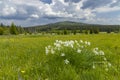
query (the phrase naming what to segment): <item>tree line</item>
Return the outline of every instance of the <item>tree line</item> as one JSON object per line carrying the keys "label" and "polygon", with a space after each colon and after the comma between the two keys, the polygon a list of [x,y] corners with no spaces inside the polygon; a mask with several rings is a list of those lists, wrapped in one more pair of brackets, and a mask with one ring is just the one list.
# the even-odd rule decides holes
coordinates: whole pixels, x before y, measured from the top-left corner
{"label": "tree line", "polygon": [[97,34],[100,32],[112,33],[110,32],[119,33],[120,31],[120,25],[104,25],[90,24],[77,23],[73,22],[74,23],[70,22],[64,22],[60,23],[57,23],[45,25],[39,26],[28,27],[24,28],[27,32],[32,32],[30,33],[36,32],[41,33],[39,32],[52,33],[62,34],[66,33],[64,34],[68,33],[67,34],[71,33],[75,34],[78,33],[93,34]]}
{"label": "tree line", "polygon": [[15,25],[12,21],[11,25],[4,25],[2,22],[0,25],[0,35],[10,35],[11,34],[12,35],[23,34],[25,31],[23,27]]}
{"label": "tree line", "polygon": [[69,34],[74,34],[74,35],[78,33],[91,34],[99,34],[99,32],[103,32],[112,33],[110,32],[119,33],[120,31],[120,25],[100,25],[88,24],[78,23],[72,22],[74,23],[70,22],[59,23],[44,25],[39,26],[27,27],[23,27],[15,25],[13,21],[11,24],[12,25],[7,25],[7,26],[2,23],[0,25],[0,35],[12,35],[23,34],[27,34],[40,33],[44,34],[47,33],[52,34],[56,34],[60,35],[60,34],[64,35]]}

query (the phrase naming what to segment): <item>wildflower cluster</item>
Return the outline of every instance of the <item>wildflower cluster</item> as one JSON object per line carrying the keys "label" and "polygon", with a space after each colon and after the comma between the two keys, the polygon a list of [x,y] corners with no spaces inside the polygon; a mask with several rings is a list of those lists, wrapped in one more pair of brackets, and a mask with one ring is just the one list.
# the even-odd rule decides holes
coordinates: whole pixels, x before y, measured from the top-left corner
{"label": "wildflower cluster", "polygon": [[83,48],[89,46],[90,46],[91,43],[87,41],[83,42],[82,40],[78,41],[77,40],[73,41],[74,40],[66,41],[56,40],[54,44],[54,46],[50,46],[50,45],[46,47],[45,46],[46,54],[47,56],[49,52],[50,53],[53,54],[58,51],[59,51],[64,48],[67,47],[71,48],[72,49],[78,48],[77,51],[79,53],[81,53],[82,49]]}
{"label": "wildflower cluster", "polygon": [[[95,55],[95,57],[99,57],[100,59],[100,61],[94,61],[93,64],[93,69],[95,69],[97,65],[102,64],[106,71],[108,71],[108,69],[112,66],[110,62],[108,62],[107,57],[106,59],[104,51],[97,49],[99,48],[95,48],[94,47],[93,52]],[[96,66],[95,67],[95,65],[96,65]]]}
{"label": "wildflower cluster", "polygon": [[[48,45],[49,46],[45,47],[45,51],[46,55],[52,55],[57,57],[58,58],[54,61],[57,61],[59,57],[62,63],[63,61],[65,65],[66,63],[66,65],[69,64],[74,66],[78,68],[87,69],[85,68],[89,69],[91,68],[95,69],[99,64],[105,67],[105,70],[108,71],[108,68],[111,67],[111,63],[108,62],[105,56],[105,53],[101,50],[100,50],[97,48],[92,49],[90,48],[91,44],[89,41],[85,41],[81,40],[80,41],[74,40],[64,41],[60,40],[56,40],[54,44],[52,45],[54,46]],[[54,57],[49,57],[52,58]]]}

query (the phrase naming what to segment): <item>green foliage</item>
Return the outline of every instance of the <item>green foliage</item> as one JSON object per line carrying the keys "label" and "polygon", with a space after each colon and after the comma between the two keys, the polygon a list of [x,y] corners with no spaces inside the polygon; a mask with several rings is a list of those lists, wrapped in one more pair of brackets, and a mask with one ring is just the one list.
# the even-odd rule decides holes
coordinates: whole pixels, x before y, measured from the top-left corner
{"label": "green foliage", "polygon": [[2,22],[0,25],[2,27],[4,27],[4,24]]}
{"label": "green foliage", "polygon": [[84,33],[87,34],[89,33],[88,30],[85,30]]}
{"label": "green foliage", "polygon": [[64,35],[67,35],[68,33],[69,32],[65,29],[63,32]]}
{"label": "green foliage", "polygon": [[112,32],[110,28],[108,28],[107,33],[111,33]]}
{"label": "green foliage", "polygon": [[79,33],[83,33],[82,28],[81,30],[80,28]]}
{"label": "green foliage", "polygon": [[72,32],[75,36],[77,32],[78,31],[74,30]]}
{"label": "green foliage", "polygon": [[[47,60],[46,65],[50,66],[49,67],[49,68],[53,68],[53,71],[56,70],[55,72],[60,70],[54,68],[52,67],[56,67],[58,64],[59,66],[58,68],[65,68],[63,67],[67,65],[70,66],[75,70],[76,74],[79,72],[85,71],[88,70],[95,70],[100,68],[104,71],[106,70],[104,69],[109,69],[111,68],[111,64],[112,63],[108,62],[103,51],[98,49],[98,48],[91,49],[91,47],[90,42],[86,41],[85,42],[81,40],[79,41],[73,40],[67,41],[69,40],[65,41],[57,40],[56,41],[53,46],[48,45],[50,46],[45,47],[46,51]],[[52,72],[52,71],[49,70],[49,72]],[[109,65],[107,64],[109,63]],[[97,66],[98,65],[100,66]],[[103,67],[100,67],[101,66]]]}
{"label": "green foliage", "polygon": [[4,30],[1,26],[0,28],[0,35],[3,35],[4,31]]}
{"label": "green foliage", "polygon": [[66,21],[64,22],[59,22],[46,25],[38,26],[30,27],[26,27],[25,29],[26,31],[32,28],[32,32],[38,31],[38,32],[42,31],[47,32],[54,30],[66,30],[64,29],[69,30],[81,30],[81,32],[82,34],[82,31],[87,30],[85,29],[90,30],[92,27],[93,31],[95,30],[95,32],[92,33],[98,34],[100,32],[107,32],[110,28],[111,32],[118,31],[119,31],[120,25],[102,25],[88,24],[83,23],[73,22]]}
{"label": "green foliage", "polygon": [[90,32],[88,33],[93,34],[99,34],[99,28],[95,27],[91,27],[93,28],[90,28]]}
{"label": "green foliage", "polygon": [[19,27],[18,25],[17,30],[19,34],[23,34],[25,32],[23,28],[20,26]]}
{"label": "green foliage", "polygon": [[14,35],[17,35],[18,33],[16,25],[12,22],[10,28],[10,33]]}
{"label": "green foliage", "polygon": [[[44,34],[46,35],[26,35],[6,36],[0,36],[1,37],[0,42],[0,80],[48,80],[46,79],[51,80],[119,80],[120,78],[120,64],[120,55],[119,56],[120,48],[120,34],[109,34],[87,35],[83,34],[77,35],[55,35],[55,36]],[[50,45],[54,44],[52,43],[57,39],[59,39],[64,41],[67,40],[79,40],[81,39],[85,41],[88,40],[93,44],[91,47],[98,47],[106,53],[106,57],[108,60],[114,67],[109,71],[107,71],[107,72],[98,65],[101,68],[98,68],[94,70],[86,70],[83,67],[84,71],[78,69],[80,68],[74,67],[74,63],[66,65],[65,66],[64,62],[61,62],[61,58],[55,57],[57,58],[49,58],[52,61],[48,61],[48,58],[51,55],[47,56],[45,54],[45,46]],[[77,56],[77,60],[76,58],[71,56],[70,59],[71,57],[74,61],[76,59],[79,63],[79,56]],[[69,49],[69,54],[73,54],[71,53],[71,49]],[[49,62],[49,66],[48,64],[47,62]],[[78,64],[82,64],[84,63],[80,63]],[[60,64],[56,63],[59,62]],[[82,58],[81,58],[81,59],[85,60]]]}
{"label": "green foliage", "polygon": [[10,34],[10,30],[7,28],[5,29],[4,30],[4,35],[9,35]]}
{"label": "green foliage", "polygon": [[100,33],[99,32],[99,29],[98,28],[94,28],[94,31],[92,31],[96,34]]}
{"label": "green foliage", "polygon": [[57,31],[57,34],[60,35],[62,33],[59,31]]}
{"label": "green foliage", "polygon": [[90,32],[90,34],[93,34],[93,29],[91,27]]}

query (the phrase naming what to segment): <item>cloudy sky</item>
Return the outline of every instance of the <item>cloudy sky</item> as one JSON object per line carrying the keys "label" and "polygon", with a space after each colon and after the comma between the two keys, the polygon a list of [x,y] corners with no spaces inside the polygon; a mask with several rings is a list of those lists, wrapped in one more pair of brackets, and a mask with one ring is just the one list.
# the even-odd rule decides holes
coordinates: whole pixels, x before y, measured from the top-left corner
{"label": "cloudy sky", "polygon": [[15,22],[15,24],[24,26],[28,26],[39,25],[51,23],[62,21],[72,21],[88,23],[101,24],[120,24],[120,0],[0,0],[0,23],[9,24],[12,22]]}

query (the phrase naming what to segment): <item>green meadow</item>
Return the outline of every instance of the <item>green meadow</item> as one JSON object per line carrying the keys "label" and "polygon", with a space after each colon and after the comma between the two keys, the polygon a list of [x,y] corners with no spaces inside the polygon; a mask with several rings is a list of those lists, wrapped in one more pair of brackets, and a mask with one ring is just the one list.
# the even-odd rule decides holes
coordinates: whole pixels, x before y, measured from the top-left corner
{"label": "green meadow", "polygon": [[[25,35],[7,36],[0,36],[0,80],[119,80],[120,78],[120,34],[108,34],[102,33],[100,34],[92,34],[87,35],[83,34],[71,35]],[[111,63],[112,67],[110,70],[106,71],[101,68],[84,70],[75,69],[75,67],[70,64],[66,65],[65,64],[61,65],[61,62],[59,65],[59,61],[54,65],[52,62],[54,60],[57,62],[58,59],[55,59],[51,60],[51,62],[48,62],[48,56],[46,56],[45,49],[46,46],[51,45],[56,41],[54,40],[64,40],[62,41],[69,40],[77,40],[90,41],[91,43],[91,48],[97,47],[102,50],[103,50],[108,61]]]}

